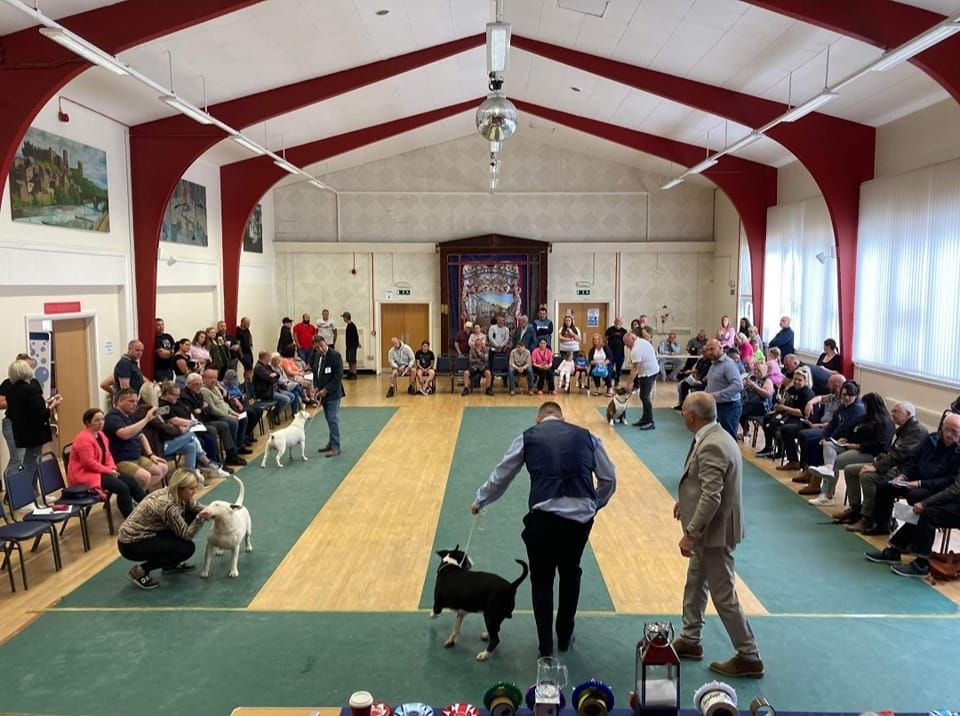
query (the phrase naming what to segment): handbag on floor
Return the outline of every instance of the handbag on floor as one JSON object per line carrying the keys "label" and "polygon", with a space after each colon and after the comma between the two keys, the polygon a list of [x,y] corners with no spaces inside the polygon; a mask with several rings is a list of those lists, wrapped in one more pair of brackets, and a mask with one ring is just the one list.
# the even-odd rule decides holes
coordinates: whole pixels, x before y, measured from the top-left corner
{"label": "handbag on floor", "polygon": [[932,553],[928,561],[930,574],[934,579],[942,581],[950,581],[960,578],[960,554],[951,551],[948,553]]}

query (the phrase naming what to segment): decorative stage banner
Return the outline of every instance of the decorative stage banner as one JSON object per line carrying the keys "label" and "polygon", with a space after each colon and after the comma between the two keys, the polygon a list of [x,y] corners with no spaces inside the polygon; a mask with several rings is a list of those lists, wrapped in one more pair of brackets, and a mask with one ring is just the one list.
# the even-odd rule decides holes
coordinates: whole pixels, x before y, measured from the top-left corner
{"label": "decorative stage banner", "polygon": [[103,232],[110,232],[106,152],[35,128],[29,128],[16,154],[10,172],[11,215],[13,221]]}
{"label": "decorative stage banner", "polygon": [[205,186],[181,179],[177,184],[165,211],[161,231],[161,241],[205,247],[208,243]]}
{"label": "decorative stage banner", "polygon": [[474,321],[478,321],[486,328],[495,321],[498,315],[504,315],[508,326],[513,327],[516,323],[516,317],[521,314],[522,297],[521,274],[519,265],[515,262],[507,261],[492,263],[465,263],[461,265],[460,288],[460,312],[463,321],[472,316]]}

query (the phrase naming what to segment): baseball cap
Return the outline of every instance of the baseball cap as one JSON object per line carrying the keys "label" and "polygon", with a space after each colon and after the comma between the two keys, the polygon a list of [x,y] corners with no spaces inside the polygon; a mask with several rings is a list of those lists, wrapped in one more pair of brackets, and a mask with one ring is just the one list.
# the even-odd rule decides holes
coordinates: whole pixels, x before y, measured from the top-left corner
{"label": "baseball cap", "polygon": [[282,323],[285,324],[289,323],[293,323],[293,320],[289,317],[285,317],[282,319]]}

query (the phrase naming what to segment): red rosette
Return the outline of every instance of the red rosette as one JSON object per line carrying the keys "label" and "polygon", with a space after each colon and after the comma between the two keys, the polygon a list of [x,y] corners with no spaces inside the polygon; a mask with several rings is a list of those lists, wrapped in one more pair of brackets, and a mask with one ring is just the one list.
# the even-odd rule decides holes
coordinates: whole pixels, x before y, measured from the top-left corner
{"label": "red rosette", "polygon": [[393,711],[392,707],[384,702],[374,701],[371,707],[371,716],[391,716]]}
{"label": "red rosette", "polygon": [[480,712],[478,708],[472,704],[462,703],[454,703],[444,707],[441,711],[441,716],[480,716]]}

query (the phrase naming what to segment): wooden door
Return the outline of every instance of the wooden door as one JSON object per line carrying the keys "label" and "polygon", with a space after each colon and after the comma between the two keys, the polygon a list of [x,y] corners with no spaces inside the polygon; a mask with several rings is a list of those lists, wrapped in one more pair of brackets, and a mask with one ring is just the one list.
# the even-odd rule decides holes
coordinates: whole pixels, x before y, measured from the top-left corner
{"label": "wooden door", "polygon": [[555,324],[555,341],[559,346],[559,334],[563,319],[568,314],[573,316],[575,325],[579,328],[582,337],[581,349],[585,354],[592,345],[592,335],[597,332],[603,337],[607,327],[607,305],[602,303],[559,303],[558,314],[554,320]]}
{"label": "wooden door", "polygon": [[63,396],[63,400],[58,409],[61,444],[66,444],[83,427],[82,415],[89,407],[96,407],[96,401],[91,398],[91,380],[89,346],[90,319],[81,318],[58,320],[53,321],[53,340],[54,378],[53,389]]}
{"label": "wooden door", "polygon": [[391,345],[390,339],[395,336],[408,345],[416,352],[423,340],[429,340],[429,304],[383,303],[380,307],[380,334],[381,368],[389,368],[389,361],[388,356]]}

